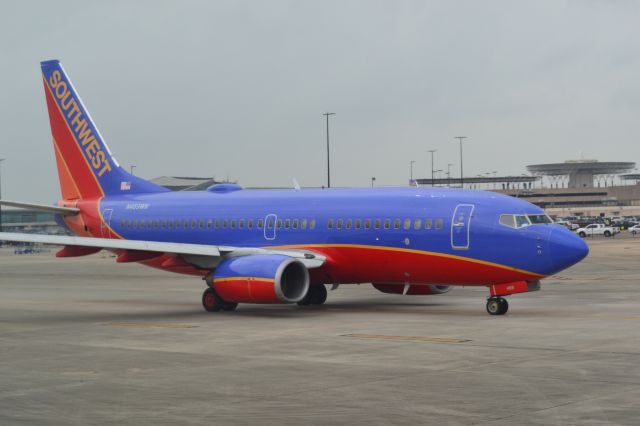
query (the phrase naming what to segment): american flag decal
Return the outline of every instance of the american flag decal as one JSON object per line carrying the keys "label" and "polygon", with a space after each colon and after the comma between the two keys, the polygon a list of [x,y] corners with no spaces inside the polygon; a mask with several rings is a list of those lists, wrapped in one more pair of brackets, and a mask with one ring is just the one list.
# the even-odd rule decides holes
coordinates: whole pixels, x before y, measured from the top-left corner
{"label": "american flag decal", "polygon": [[120,190],[124,191],[132,189],[131,188],[131,183],[129,182],[122,182],[121,181]]}

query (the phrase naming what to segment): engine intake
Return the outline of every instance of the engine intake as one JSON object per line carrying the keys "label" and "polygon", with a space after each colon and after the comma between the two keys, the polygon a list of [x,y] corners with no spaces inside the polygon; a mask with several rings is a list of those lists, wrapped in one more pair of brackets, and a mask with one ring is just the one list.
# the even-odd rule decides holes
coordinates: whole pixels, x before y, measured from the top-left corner
{"label": "engine intake", "polygon": [[306,295],[309,289],[309,273],[303,263],[296,259],[283,255],[267,254],[245,256],[228,258],[220,263],[214,272],[213,286],[218,295],[226,301],[236,303],[295,303],[301,301]]}

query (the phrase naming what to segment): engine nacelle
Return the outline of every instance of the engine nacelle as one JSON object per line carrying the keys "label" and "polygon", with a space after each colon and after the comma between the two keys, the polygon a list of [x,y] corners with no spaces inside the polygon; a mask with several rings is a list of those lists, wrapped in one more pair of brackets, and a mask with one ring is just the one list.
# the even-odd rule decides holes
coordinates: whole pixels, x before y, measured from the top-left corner
{"label": "engine nacelle", "polygon": [[228,258],[222,261],[217,267],[214,273],[213,286],[217,294],[226,301],[236,303],[295,303],[302,300],[309,290],[309,272],[302,262],[287,256],[275,254],[260,254]]}
{"label": "engine nacelle", "polygon": [[451,286],[443,285],[409,285],[407,289],[405,285],[399,284],[373,283],[374,288],[384,293],[394,294],[417,295],[431,295],[442,294],[451,290]]}

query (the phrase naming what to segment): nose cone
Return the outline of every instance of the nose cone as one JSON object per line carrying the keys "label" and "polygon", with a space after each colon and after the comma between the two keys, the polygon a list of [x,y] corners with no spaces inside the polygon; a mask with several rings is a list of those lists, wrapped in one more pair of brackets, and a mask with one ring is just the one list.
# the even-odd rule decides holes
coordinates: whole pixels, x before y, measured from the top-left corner
{"label": "nose cone", "polygon": [[553,270],[551,273],[555,273],[565,269],[577,263],[586,257],[589,251],[589,247],[583,239],[571,232],[565,229],[558,227],[551,232],[548,240],[551,263]]}

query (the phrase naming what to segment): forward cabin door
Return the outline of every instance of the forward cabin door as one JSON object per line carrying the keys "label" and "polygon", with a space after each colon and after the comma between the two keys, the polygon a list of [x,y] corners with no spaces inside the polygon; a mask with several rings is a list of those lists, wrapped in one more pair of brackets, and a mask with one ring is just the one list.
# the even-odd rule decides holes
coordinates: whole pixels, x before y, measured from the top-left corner
{"label": "forward cabin door", "polygon": [[274,214],[269,214],[265,217],[264,224],[264,238],[267,240],[273,240],[276,238],[277,220],[277,216]]}
{"label": "forward cabin door", "polygon": [[467,250],[470,246],[470,222],[474,209],[474,205],[470,204],[458,204],[454,212],[451,224],[451,245],[454,250]]}

